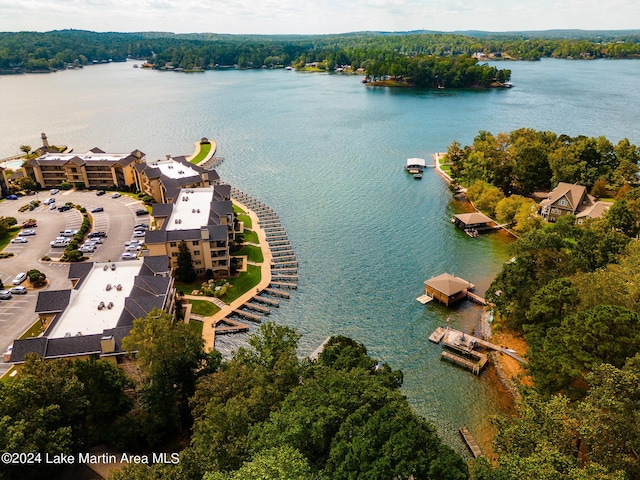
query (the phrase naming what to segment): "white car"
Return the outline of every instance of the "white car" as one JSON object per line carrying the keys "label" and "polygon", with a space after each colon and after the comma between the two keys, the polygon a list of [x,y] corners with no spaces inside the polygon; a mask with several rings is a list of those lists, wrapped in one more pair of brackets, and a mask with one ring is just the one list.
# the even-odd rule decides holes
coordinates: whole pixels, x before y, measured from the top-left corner
{"label": "white car", "polygon": [[50,242],[50,246],[53,248],[63,248],[69,245],[70,241],[68,238],[57,238],[53,241]]}
{"label": "white car", "polygon": [[29,236],[36,235],[36,231],[32,229],[27,229],[22,231],[17,235],[21,237],[24,236]]}
{"label": "white car", "polygon": [[12,284],[15,286],[19,285],[24,282],[27,278],[27,274],[25,272],[21,272],[16,275],[17,276],[13,279]]}
{"label": "white car", "polygon": [[143,248],[139,245],[130,245],[125,247],[125,251],[132,252],[136,252],[141,250]]}
{"label": "white car", "polygon": [[111,197],[112,198],[117,198],[121,197],[121,194],[117,192],[116,192],[112,194]]}
{"label": "white car", "polygon": [[59,235],[63,237],[73,237],[79,232],[76,230],[70,229],[66,229],[68,230],[61,231]]}
{"label": "white car", "polygon": [[45,202],[42,202],[46,205],[54,204],[56,200],[52,197],[50,197],[43,201]]}
{"label": "white car", "polygon": [[51,189],[50,192],[51,195],[55,195],[55,194],[59,193],[59,189]]}
{"label": "white car", "polygon": [[88,244],[90,245],[84,244],[86,245],[82,245],[78,250],[84,253],[93,253],[96,251],[96,247],[97,246]]}
{"label": "white car", "polygon": [[144,237],[146,233],[145,231],[137,230],[133,232],[133,237],[136,238]]}
{"label": "white car", "polygon": [[18,236],[20,237],[13,238],[11,241],[11,243],[28,243],[28,239],[26,237]]}
{"label": "white car", "polygon": [[137,258],[137,255],[135,253],[129,252],[124,252],[121,257],[124,260],[133,259]]}
{"label": "white car", "polygon": [[142,245],[143,243],[143,241],[133,239],[135,240],[132,240],[125,242],[124,246],[126,247],[131,246],[135,246]]}
{"label": "white car", "polygon": [[15,286],[11,288],[10,291],[13,294],[19,294],[17,295],[27,294],[27,288],[23,286]]}

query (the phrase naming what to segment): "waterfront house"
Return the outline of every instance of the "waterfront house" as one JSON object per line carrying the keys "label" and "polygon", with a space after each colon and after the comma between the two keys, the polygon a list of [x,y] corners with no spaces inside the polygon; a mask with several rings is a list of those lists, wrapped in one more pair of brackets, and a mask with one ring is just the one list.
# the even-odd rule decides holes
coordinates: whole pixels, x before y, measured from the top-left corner
{"label": "waterfront house", "polygon": [[0,194],[4,197],[9,194],[9,183],[6,174],[5,168],[1,166],[0,167]]}
{"label": "waterfront house", "polygon": [[547,198],[540,202],[541,214],[546,221],[550,222],[554,222],[561,216],[572,214],[576,216],[596,203],[595,198],[588,194],[585,186],[560,182],[557,187],[550,192]]}
{"label": "waterfront house", "polygon": [[68,277],[72,284],[71,289],[39,292],[35,309],[45,330],[41,336],[15,340],[9,361],[17,365],[24,363],[25,354],[36,353],[44,359],[63,358],[85,358],[96,356],[116,361],[125,354],[121,344],[122,339],[129,335],[135,318],[144,318],[152,309],[156,308],[173,314],[175,310],[175,293],[169,258],[165,256],[149,256],[131,261],[96,263],[74,263],[70,265]]}
{"label": "waterfront house", "polygon": [[447,273],[442,274],[431,278],[425,281],[425,291],[426,295],[442,303],[447,307],[454,303],[467,297],[467,293],[476,287],[466,280]]}

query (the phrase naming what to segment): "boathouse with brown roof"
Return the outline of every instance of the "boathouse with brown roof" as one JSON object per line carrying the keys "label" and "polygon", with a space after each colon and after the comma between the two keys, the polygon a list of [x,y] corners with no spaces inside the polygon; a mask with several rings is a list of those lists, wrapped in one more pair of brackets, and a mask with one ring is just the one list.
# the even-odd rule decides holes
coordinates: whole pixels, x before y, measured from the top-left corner
{"label": "boathouse with brown roof", "polygon": [[454,303],[467,297],[468,292],[476,287],[468,281],[448,273],[444,273],[425,281],[425,293],[430,297],[442,303],[447,307]]}

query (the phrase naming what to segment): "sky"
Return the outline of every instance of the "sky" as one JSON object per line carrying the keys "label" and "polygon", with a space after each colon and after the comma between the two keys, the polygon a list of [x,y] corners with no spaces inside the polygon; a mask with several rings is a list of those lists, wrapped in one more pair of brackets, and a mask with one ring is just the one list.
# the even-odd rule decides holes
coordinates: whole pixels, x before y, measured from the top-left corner
{"label": "sky", "polygon": [[525,30],[569,29],[602,30],[640,29],[640,2],[636,0],[497,0],[230,0],[0,0],[0,31],[46,31],[64,29],[128,32],[157,31],[181,33],[204,32],[240,34],[324,34],[363,31],[389,31],[433,30],[438,31],[480,30],[498,32]]}

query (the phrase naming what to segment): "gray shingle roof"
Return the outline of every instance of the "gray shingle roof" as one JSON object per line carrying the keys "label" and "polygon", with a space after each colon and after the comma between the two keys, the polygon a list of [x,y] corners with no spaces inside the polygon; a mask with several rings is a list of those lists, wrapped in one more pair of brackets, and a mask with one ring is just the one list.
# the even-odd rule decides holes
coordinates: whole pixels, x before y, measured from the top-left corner
{"label": "gray shingle roof", "polygon": [[63,311],[68,306],[71,294],[71,290],[60,290],[56,291],[45,291],[39,292],[35,309],[35,313],[51,313]]}

